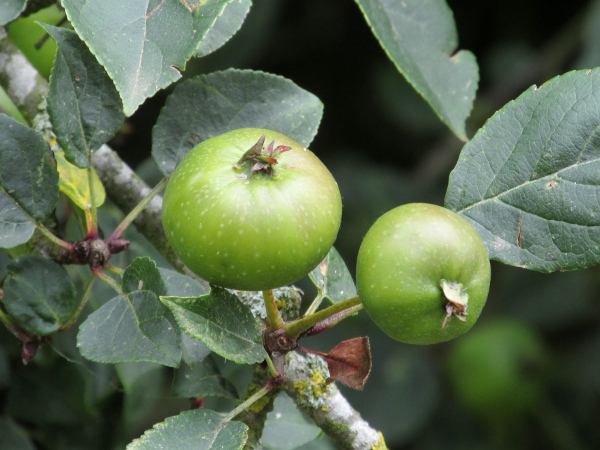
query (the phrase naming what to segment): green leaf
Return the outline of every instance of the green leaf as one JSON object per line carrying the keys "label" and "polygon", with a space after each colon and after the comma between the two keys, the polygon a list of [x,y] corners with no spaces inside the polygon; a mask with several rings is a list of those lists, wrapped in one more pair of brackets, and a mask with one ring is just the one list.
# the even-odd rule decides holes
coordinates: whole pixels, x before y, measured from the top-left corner
{"label": "green leaf", "polygon": [[125,394],[123,400],[123,426],[128,427],[138,427],[140,422],[146,423],[151,412],[160,404],[159,408],[164,407],[164,395],[167,378],[167,374],[163,366],[152,363],[138,362],[134,363],[119,363],[114,365]]}
{"label": "green leaf", "polygon": [[328,299],[333,303],[338,303],[342,301],[356,296],[357,294],[355,283],[344,261],[335,248],[333,246],[322,262],[314,269],[309,273],[309,277],[318,290],[320,295]]}
{"label": "green leaf", "polygon": [[13,421],[9,418],[0,418],[0,436],[3,436],[0,440],[0,450],[12,450],[16,449],[23,450],[35,450],[34,446],[30,440],[25,430],[20,427]]}
{"label": "green leaf", "polygon": [[2,142],[2,151],[0,151],[0,247],[10,248],[25,242],[30,238],[35,228],[34,222],[45,219],[53,210],[58,200],[58,174],[55,160],[49,146],[40,135],[28,127],[5,115],[0,113],[0,142]]}
{"label": "green leaf", "polygon": [[158,296],[167,294],[167,287],[155,262],[150,257],[137,257],[132,262],[124,271],[122,278],[122,284],[124,292],[129,293],[135,291],[148,291],[152,292]]}
{"label": "green leaf", "polygon": [[191,56],[230,0],[210,0],[153,1],[147,0],[125,3],[121,0],[63,0],[62,4],[72,25],[112,78],[123,101],[125,114],[130,117],[144,100],[179,79],[187,61]]}
{"label": "green leaf", "polygon": [[95,411],[89,402],[90,386],[87,372],[82,364],[56,358],[49,358],[42,363],[19,367],[14,374],[11,385],[6,398],[4,410],[8,415],[31,425],[53,424],[54,426],[63,425],[79,425],[91,419]]}
{"label": "green leaf", "polygon": [[81,168],[89,167],[91,154],[112,138],[124,120],[121,101],[113,83],[102,66],[97,61],[85,45],[73,31],[44,24],[44,28],[55,39],[57,46],[57,52],[49,83],[48,104],[48,111],[55,135],[69,162]]}
{"label": "green leaf", "polygon": [[172,395],[180,397],[189,398],[196,397],[215,396],[227,398],[235,400],[239,398],[235,387],[224,378],[222,376],[213,358],[208,356],[201,362],[194,365],[190,365],[185,362],[175,372],[172,389]]}
{"label": "green leaf", "polygon": [[217,19],[214,25],[209,31],[196,50],[194,54],[195,57],[203,57],[213,52],[225,44],[241,27],[244,22],[252,4],[251,0],[236,0],[226,5],[224,11]]}
{"label": "green leaf", "polygon": [[128,294],[116,297],[105,304],[96,311],[89,315],[80,328],[77,339],[82,356],[92,361],[104,363],[129,362],[152,362],[172,367],[178,367],[181,359],[181,340],[177,326],[167,308],[162,305],[155,294],[149,291],[136,291]]}
{"label": "green leaf", "polygon": [[202,362],[211,352],[211,351],[202,341],[194,339],[183,332],[182,337],[182,359],[188,366],[194,367]]}
{"label": "green leaf", "polygon": [[170,174],[191,148],[200,142],[211,137],[238,128],[253,127],[270,129],[281,133],[297,141],[307,147],[316,134],[322,116],[323,106],[317,97],[282,77],[257,71],[229,69],[225,71],[195,77],[180,83],[169,97],[153,129],[153,143],[152,154],[160,170],[165,174]]}
{"label": "green leaf", "polygon": [[321,429],[314,424],[314,422],[299,411],[295,403],[284,393],[280,393],[276,398],[274,402],[273,411],[268,413],[260,443],[267,449],[272,450],[293,450],[317,438],[321,433]]}
{"label": "green leaf", "polygon": [[0,279],[4,279],[6,275],[6,270],[8,265],[10,261],[10,257],[8,255],[6,251],[0,249]]}
{"label": "green leaf", "polygon": [[92,200],[89,181],[88,170],[92,170],[92,181],[93,185],[95,206],[98,207],[105,203],[106,195],[104,187],[96,172],[93,168],[89,169],[82,169],[72,164],[65,159],[64,152],[54,152],[57,163],[57,167],[59,174],[59,189],[73,201],[77,206],[83,210],[89,210]]}
{"label": "green leaf", "polygon": [[233,421],[225,421],[223,416],[213,411],[205,409],[198,409],[189,411],[185,411],[177,416],[167,418],[164,422],[158,423],[150,430],[127,446],[126,450],[160,450],[164,449],[175,450],[215,450],[219,449],[236,450],[241,450],[246,443],[248,427],[244,423]]}
{"label": "green leaf", "polygon": [[20,209],[14,201],[0,187],[0,248],[11,248],[27,242],[35,230],[35,226],[28,215]]}
{"label": "green leaf", "polygon": [[0,10],[0,26],[6,25],[13,20],[17,19],[26,7],[26,0],[4,0],[2,7]]}
{"label": "green leaf", "polygon": [[160,273],[166,285],[168,295],[172,296],[185,297],[201,296],[209,292],[203,287],[199,282],[186,275],[180,273],[169,269],[159,268]]}
{"label": "green leaf", "polygon": [[401,1],[383,0],[356,0],[378,40],[389,57],[411,85],[423,96],[443,122],[462,140],[467,140],[465,122],[471,111],[479,79],[478,68],[474,55],[468,51],[457,51],[458,39],[452,12],[444,0],[405,0]]}
{"label": "green leaf", "polygon": [[600,264],[600,140],[598,133],[600,113],[600,69],[576,71],[555,78],[538,88],[534,87],[498,111],[463,149],[456,166],[451,173],[445,206],[459,213],[472,222],[485,241],[491,258],[510,265],[545,272],[580,269]]}
{"label": "green leaf", "polygon": [[40,256],[26,255],[11,261],[7,268],[7,277],[4,283],[4,306],[15,323],[24,330],[35,335],[43,336],[57,332],[73,315],[79,307],[79,302],[76,298],[74,285],[63,267],[55,262]]}
{"label": "green leaf", "polygon": [[6,353],[2,347],[0,347],[0,389],[5,390],[10,384],[10,364]]}
{"label": "green leaf", "polygon": [[202,341],[213,351],[225,358],[240,363],[251,364],[261,362],[265,359],[266,353],[263,347],[261,334],[251,313],[249,308],[234,295],[223,289],[214,287],[209,294],[199,297],[161,297],[161,301],[172,311],[175,318],[181,329],[191,337]]}

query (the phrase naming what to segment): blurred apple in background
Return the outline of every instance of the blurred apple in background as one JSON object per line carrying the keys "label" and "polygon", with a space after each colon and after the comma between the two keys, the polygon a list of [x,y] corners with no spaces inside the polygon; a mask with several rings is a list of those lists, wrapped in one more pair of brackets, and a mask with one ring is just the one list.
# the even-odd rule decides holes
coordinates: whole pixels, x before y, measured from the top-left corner
{"label": "blurred apple in background", "polygon": [[534,411],[544,397],[548,370],[548,354],[544,343],[534,328],[513,320],[500,320],[483,324],[456,341],[448,356],[448,364],[450,379],[458,399],[466,408],[484,418],[495,421],[516,420]]}

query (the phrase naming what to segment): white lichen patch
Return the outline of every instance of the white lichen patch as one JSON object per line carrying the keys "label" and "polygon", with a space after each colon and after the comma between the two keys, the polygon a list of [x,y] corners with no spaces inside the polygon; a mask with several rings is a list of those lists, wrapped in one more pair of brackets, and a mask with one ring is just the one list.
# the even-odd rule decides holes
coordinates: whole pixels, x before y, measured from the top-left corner
{"label": "white lichen patch", "polygon": [[37,85],[37,72],[22,54],[14,54],[4,58],[0,62],[0,71],[4,72],[8,78],[8,90],[10,95],[18,105],[24,103],[35,89]]}
{"label": "white lichen patch", "polygon": [[375,448],[385,448],[385,444],[381,447],[382,439],[379,433],[369,425],[349,403],[341,393],[334,383],[326,384],[329,374],[325,360],[317,356],[311,355],[304,357],[292,351],[287,357],[287,364],[284,373],[293,386],[293,395],[297,404],[314,418],[316,423],[320,425],[328,424],[327,428],[338,429],[332,433],[343,435],[349,449],[369,450]]}
{"label": "white lichen patch", "polygon": [[[278,288],[273,290],[274,296],[280,310],[281,315],[285,320],[289,320],[298,316],[302,292],[301,290],[293,286]],[[249,307],[254,317],[264,322],[266,319],[266,311],[262,292],[258,291],[245,291],[229,290],[234,294],[245,304]],[[243,272],[244,276],[247,273]]]}
{"label": "white lichen patch", "polygon": [[325,360],[320,357],[313,355],[308,355],[304,358],[295,353],[289,353],[287,359],[288,364],[285,371],[286,375],[293,383],[298,393],[296,401],[302,407],[314,410],[318,410],[328,412],[329,408],[329,398],[333,395],[339,392],[334,384],[327,384],[326,381],[329,376],[329,371]]}

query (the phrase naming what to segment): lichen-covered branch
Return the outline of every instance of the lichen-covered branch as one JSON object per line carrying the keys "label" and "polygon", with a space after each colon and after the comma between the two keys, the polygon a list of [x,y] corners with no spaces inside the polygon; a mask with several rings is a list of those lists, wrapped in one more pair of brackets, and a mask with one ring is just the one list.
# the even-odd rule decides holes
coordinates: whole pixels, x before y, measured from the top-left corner
{"label": "lichen-covered branch", "polygon": [[[307,358],[293,352],[289,354],[288,364],[285,373],[287,380],[284,387],[287,392],[298,404],[343,449],[372,449],[381,450],[386,448],[382,436],[360,417],[359,413],[353,409],[334,384],[326,385],[323,369],[327,371],[325,363],[317,357],[311,356]],[[47,82],[39,76],[19,51],[10,41],[3,28],[0,28],[0,84],[19,108],[28,121],[33,124],[40,120],[46,122],[45,101],[48,90]],[[105,145],[94,154],[92,162],[104,185],[109,198],[127,214],[151,190],[115,152]],[[176,257],[168,244],[162,228],[161,217],[162,198],[156,197],[134,222],[139,231],[177,268],[189,273],[180,260]],[[285,301],[286,307],[297,308],[297,298],[294,294],[289,301]]]}
{"label": "lichen-covered branch", "polygon": [[[99,176],[105,187],[107,195],[124,213],[128,213],[144,198],[150,193],[151,189],[115,152],[105,144],[93,155],[92,164]],[[163,230],[161,219],[162,197],[156,196],[139,215],[134,222],[138,230],[158,249],[161,254],[179,270],[184,270],[184,265],[174,253],[167,240]]]}
{"label": "lichen-covered branch", "polygon": [[[48,91],[48,84],[11,41],[4,28],[0,28],[0,84],[29,123],[42,133],[50,126],[45,108]],[[92,163],[105,186],[108,195],[115,204],[126,213],[135,207],[151,190],[115,152],[105,145],[94,154]],[[160,216],[162,201],[161,197],[155,197],[134,222],[139,231],[156,247],[175,268],[184,271],[184,265],[173,252],[165,237]]]}
{"label": "lichen-covered branch", "polygon": [[348,402],[334,383],[327,384],[328,373],[327,364],[322,358],[312,355],[303,356],[295,352],[288,354],[285,372],[286,380],[285,389],[288,394],[305,413],[312,417],[316,424],[331,437],[340,448],[351,450],[382,450],[387,449],[383,436],[377,431],[372,428]]}
{"label": "lichen-covered branch", "polygon": [[0,27],[0,84],[28,122],[32,124],[35,116],[39,113],[39,105],[44,104],[48,91],[48,85],[44,78],[40,76],[37,71],[9,38],[5,28]]}

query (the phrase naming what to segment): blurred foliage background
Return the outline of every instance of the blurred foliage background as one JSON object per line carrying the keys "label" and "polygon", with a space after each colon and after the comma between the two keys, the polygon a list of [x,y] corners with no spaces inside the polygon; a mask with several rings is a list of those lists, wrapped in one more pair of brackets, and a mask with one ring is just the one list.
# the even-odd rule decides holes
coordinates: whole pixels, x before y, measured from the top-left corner
{"label": "blurred foliage background", "polygon": [[[492,287],[487,306],[473,331],[452,342],[429,347],[408,346],[394,342],[373,326],[364,312],[344,322],[332,332],[307,340],[303,345],[328,352],[338,341],[360,335],[370,335],[374,364],[371,376],[363,393],[342,388],[351,402],[375,428],[382,429],[389,447],[395,449],[581,449],[600,448],[600,270],[547,274],[534,273],[494,263]],[[324,119],[311,148],[328,166],[340,185],[344,203],[343,223],[336,245],[352,273],[361,238],[377,217],[399,204],[420,201],[442,205],[448,176],[463,145],[444,126],[389,62],[353,1],[332,0],[277,1],[257,0],[239,34],[215,54],[189,63],[185,77],[231,67],[250,68],[282,75],[319,97],[325,105]],[[17,342],[1,329],[0,338],[0,404],[5,412],[35,432],[36,439],[50,449],[103,448],[118,448],[158,420],[186,405],[184,401],[167,400],[170,378],[166,371],[143,365],[117,365],[119,384],[114,369],[82,361],[72,343],[75,330],[59,337],[27,368],[19,367]],[[473,51],[480,65],[480,83],[476,103],[468,125],[470,136],[499,108],[531,86],[573,69],[600,66],[600,1],[545,2],[541,0],[448,0],[457,22],[461,48]],[[110,145],[151,183],[158,177],[149,157],[152,127],[169,91],[158,93],[140,108]],[[241,390],[249,377],[244,369],[220,362],[221,367]],[[0,418],[0,450],[6,450],[1,437],[15,422]],[[108,230],[117,223],[118,213],[109,209],[104,218]],[[325,437],[302,448],[333,449]],[[152,252],[147,245],[134,246],[127,258]],[[306,279],[299,284],[306,291],[306,304],[314,293]],[[96,290],[96,307],[112,295]],[[0,253],[0,278],[7,258]],[[160,265],[163,259],[152,253]]]}

